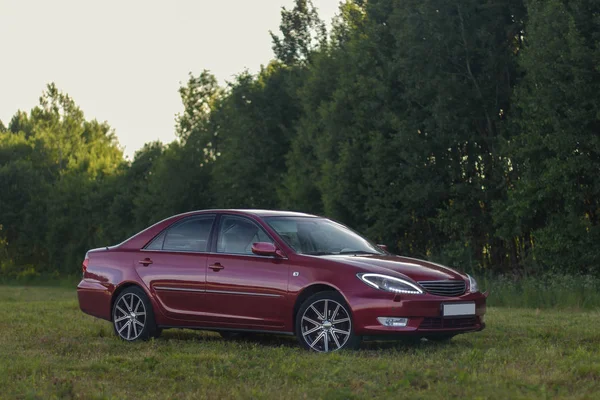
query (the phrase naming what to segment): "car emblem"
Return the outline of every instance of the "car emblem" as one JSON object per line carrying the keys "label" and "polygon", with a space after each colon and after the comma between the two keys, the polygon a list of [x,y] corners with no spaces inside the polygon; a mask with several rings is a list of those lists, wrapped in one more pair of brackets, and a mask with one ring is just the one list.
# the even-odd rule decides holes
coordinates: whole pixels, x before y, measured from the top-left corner
{"label": "car emblem", "polygon": [[293,272],[293,276],[295,277],[299,276],[299,272]]}

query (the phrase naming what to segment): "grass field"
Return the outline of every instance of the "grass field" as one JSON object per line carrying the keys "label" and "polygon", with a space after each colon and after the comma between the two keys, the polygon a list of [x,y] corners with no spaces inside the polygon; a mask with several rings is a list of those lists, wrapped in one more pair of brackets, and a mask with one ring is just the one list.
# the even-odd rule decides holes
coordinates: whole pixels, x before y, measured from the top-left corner
{"label": "grass field", "polygon": [[490,307],[487,316],[487,329],[480,333],[459,336],[446,344],[423,342],[413,345],[391,342],[364,343],[362,350],[325,355],[310,353],[300,349],[293,338],[262,336],[246,341],[223,341],[218,334],[179,330],[165,331],[160,339],[144,343],[125,343],[114,337],[110,323],[92,318],[79,312],[74,289],[62,288],[0,286],[0,398],[112,398],[116,399],[169,398],[273,398],[341,399],[364,398],[422,398],[426,399],[469,398],[513,399],[518,398],[600,398],[600,313],[596,311],[516,309]]}

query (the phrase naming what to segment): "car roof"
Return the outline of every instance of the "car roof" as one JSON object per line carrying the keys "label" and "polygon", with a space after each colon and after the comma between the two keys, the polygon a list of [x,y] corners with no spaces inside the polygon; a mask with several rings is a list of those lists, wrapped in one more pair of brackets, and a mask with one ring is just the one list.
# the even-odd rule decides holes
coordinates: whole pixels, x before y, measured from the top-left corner
{"label": "car roof", "polygon": [[226,213],[239,214],[252,215],[260,217],[270,217],[274,216],[285,217],[305,217],[316,218],[319,216],[299,212],[278,210],[251,209],[209,209],[205,210],[199,210],[191,212],[185,214],[209,213],[213,212],[218,213]]}
{"label": "car roof", "polygon": [[198,210],[175,215],[158,222],[124,241],[117,246],[125,248],[138,249],[144,246],[148,241],[162,230],[174,222],[190,216],[206,214],[223,213],[242,215],[251,215],[259,218],[276,216],[285,217],[296,217],[317,218],[317,216],[303,213],[288,211],[267,210],[247,209],[207,209],[205,210]]}

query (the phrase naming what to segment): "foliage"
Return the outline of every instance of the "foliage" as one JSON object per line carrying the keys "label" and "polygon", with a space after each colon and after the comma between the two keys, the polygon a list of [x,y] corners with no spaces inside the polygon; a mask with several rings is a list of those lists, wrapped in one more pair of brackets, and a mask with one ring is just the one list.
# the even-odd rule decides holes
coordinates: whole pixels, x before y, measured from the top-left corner
{"label": "foliage", "polygon": [[275,59],[254,75],[244,71],[222,87],[208,71],[192,74],[179,90],[184,111],[176,117],[176,140],[169,144],[149,143],[137,152],[131,162],[125,160],[109,125],[86,119],[73,100],[51,84],[31,112],[17,111],[6,126],[0,123],[0,262],[3,275],[75,274],[87,248],[115,244],[156,221],[173,214],[202,208],[282,208],[326,215],[347,224],[401,254],[430,259],[479,273],[537,274],[541,272],[599,274],[600,206],[600,144],[599,140],[600,78],[600,5],[594,0],[458,0],[450,3],[433,0],[345,0],[328,33],[310,0],[295,0],[293,8],[281,10],[280,34],[271,33]]}
{"label": "foliage", "polygon": [[229,95],[219,103],[219,108],[212,114],[218,127],[215,134],[218,139],[218,151],[214,162],[212,194],[219,200],[218,207],[259,208],[277,208],[279,204],[276,194],[282,183],[285,172],[285,155],[288,151],[299,112],[298,107],[293,98],[295,85],[297,80],[294,70],[274,61],[261,71],[256,78],[246,73],[238,75],[230,87]]}
{"label": "foliage", "polygon": [[273,50],[277,59],[286,64],[290,65],[309,61],[311,55],[319,46],[324,44],[326,40],[326,30],[324,22],[319,18],[318,13],[311,0],[295,0],[295,6],[291,11],[282,6],[281,15],[281,23],[280,25],[281,37],[271,32],[270,33],[273,43]]}
{"label": "foliage", "polygon": [[[0,261],[5,265],[9,263],[26,271],[44,272],[51,268],[66,272],[79,264],[86,248],[95,246],[107,239],[99,225],[103,205],[104,183],[123,163],[122,151],[118,148],[114,134],[106,123],[85,120],[83,113],[68,95],[62,93],[53,85],[49,85],[40,99],[40,105],[27,114],[19,111],[12,119],[7,132],[0,133],[0,185],[3,189],[0,201],[0,213],[5,231],[7,250]],[[99,186],[103,189],[101,194],[96,191]]]}
{"label": "foliage", "polygon": [[593,1],[530,0],[528,4],[529,16],[520,63],[526,73],[516,90],[515,101],[519,114],[515,117],[516,133],[508,142],[504,153],[510,161],[511,186],[503,209],[496,214],[504,237],[517,237],[522,246],[521,251],[538,268],[588,272],[598,270],[600,250],[596,244],[600,239],[599,214],[600,210],[598,169],[600,165],[600,78],[599,61],[600,3]]}

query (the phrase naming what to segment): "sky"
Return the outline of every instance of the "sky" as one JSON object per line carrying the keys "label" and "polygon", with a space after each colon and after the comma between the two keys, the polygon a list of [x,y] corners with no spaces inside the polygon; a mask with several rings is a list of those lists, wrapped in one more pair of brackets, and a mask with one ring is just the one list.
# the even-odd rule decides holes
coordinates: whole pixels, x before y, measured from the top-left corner
{"label": "sky", "polygon": [[[254,73],[273,58],[269,30],[278,31],[281,7],[293,8],[293,0],[108,0],[96,1],[74,0],[0,0],[0,118],[6,126],[17,110],[28,111],[35,106],[47,83],[54,82],[59,89],[69,94],[82,109],[87,119],[107,121],[115,131],[120,144],[129,158],[146,142],[158,140],[168,143],[174,139],[175,114],[183,110],[177,89],[187,81],[189,71],[196,74],[207,68],[223,84],[246,69]],[[329,22],[337,11],[339,0],[312,0],[322,19]]]}

